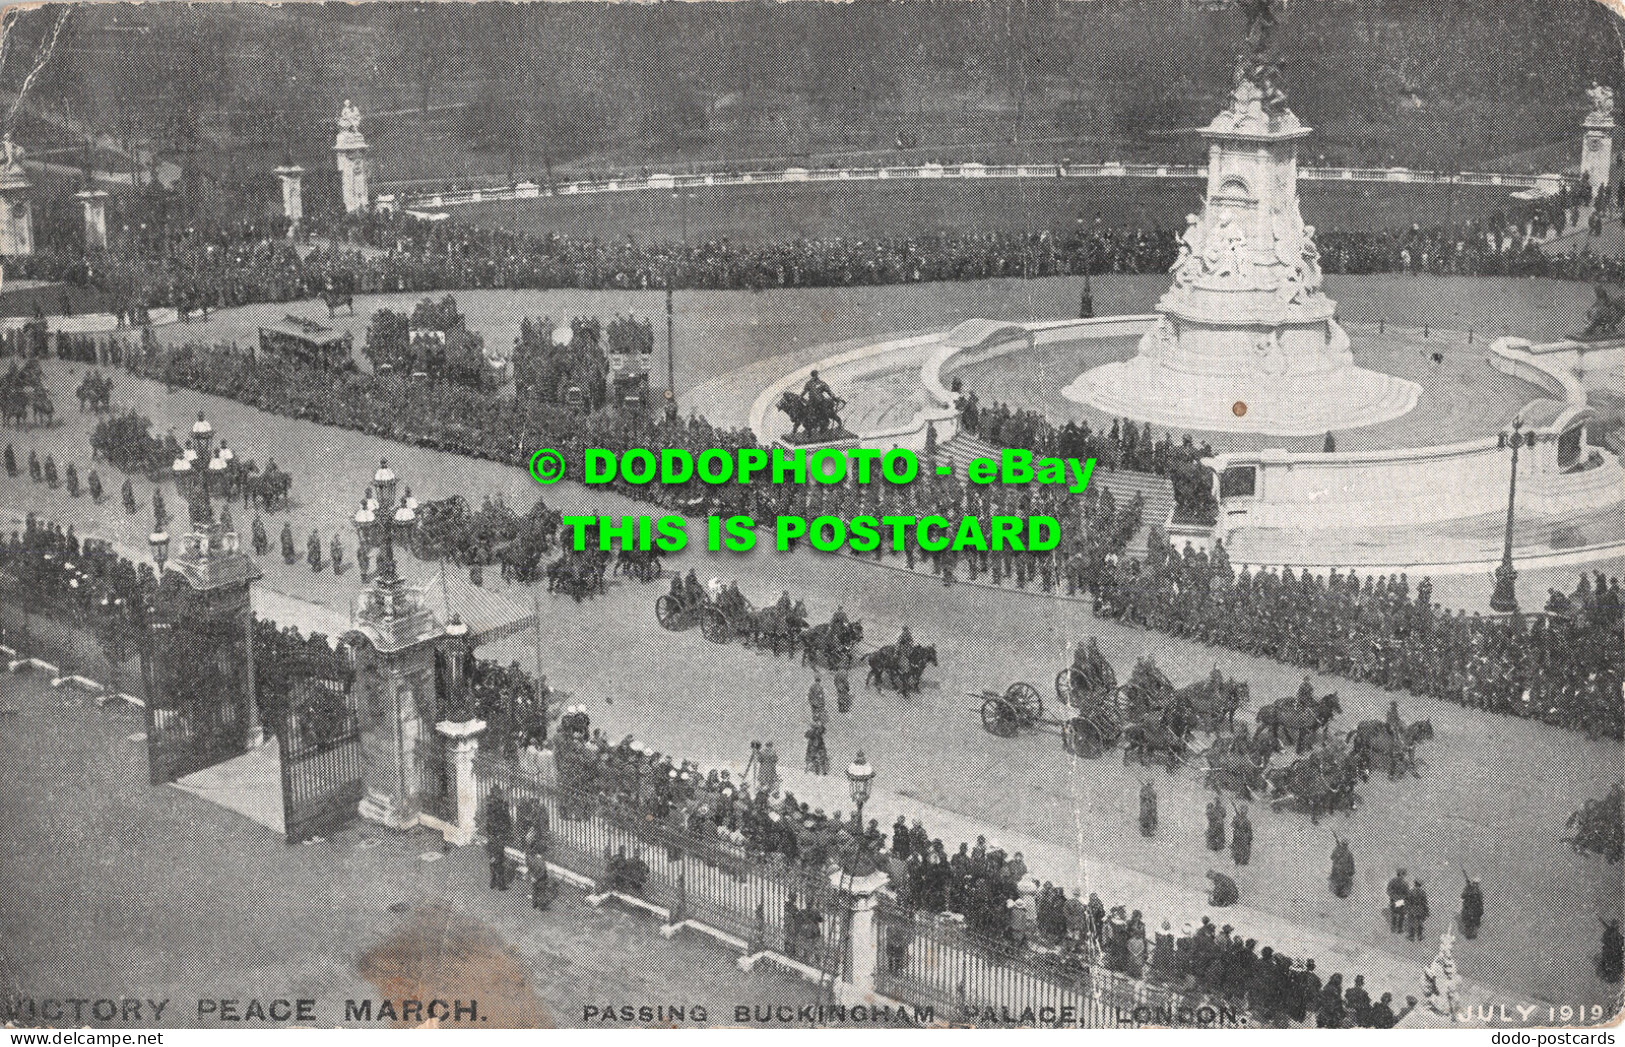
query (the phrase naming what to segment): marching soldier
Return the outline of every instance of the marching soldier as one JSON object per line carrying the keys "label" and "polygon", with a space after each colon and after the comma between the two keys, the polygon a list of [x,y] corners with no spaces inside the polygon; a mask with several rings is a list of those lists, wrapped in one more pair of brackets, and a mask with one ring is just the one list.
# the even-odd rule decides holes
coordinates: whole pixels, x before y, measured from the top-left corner
{"label": "marching soldier", "polygon": [[280,534],[280,543],[282,556],[286,564],[291,566],[296,560],[296,550],[290,522],[285,521]]}
{"label": "marching soldier", "polygon": [[15,453],[12,445],[8,443],[4,453],[5,468],[8,477],[15,478],[19,475],[19,469]]}
{"label": "marching soldier", "polygon": [[1480,881],[1477,877],[1469,876],[1464,872],[1465,884],[1462,892],[1460,920],[1464,937],[1469,940],[1475,940],[1484,914],[1484,903]]}
{"label": "marching soldier", "polygon": [[252,523],[251,534],[252,547],[255,557],[263,556],[269,548],[269,539],[262,520],[257,513]]}
{"label": "marching soldier", "polygon": [[1351,890],[1356,868],[1348,841],[1338,836],[1332,854],[1332,864],[1329,885],[1333,894],[1340,898],[1347,898]]}
{"label": "marching soldier", "polygon": [[99,505],[104,498],[105,490],[98,471],[92,468],[89,473],[87,481],[88,490],[94,502]]}
{"label": "marching soldier", "polygon": [[1206,808],[1207,825],[1206,836],[1206,845],[1210,851],[1223,851],[1226,845],[1225,820],[1225,803],[1218,793]]}
{"label": "marching soldier", "polygon": [[1142,784],[1139,796],[1139,830],[1142,837],[1150,838],[1155,836],[1158,826],[1158,796],[1150,780]]}
{"label": "marching soldier", "polygon": [[29,471],[31,480],[36,483],[42,482],[43,475],[41,465],[36,451],[31,449],[29,455]]}
{"label": "marching soldier", "polygon": [[80,481],[76,467],[73,462],[69,462],[66,467],[65,480],[66,488],[71,497],[78,498],[81,492]]}
{"label": "marching soldier", "polygon": [[307,539],[307,561],[314,573],[319,573],[323,566],[322,544],[317,532],[314,528]]}
{"label": "marching soldier", "polygon": [[330,543],[330,556],[333,572],[335,576],[341,575],[343,570],[343,548],[339,534],[335,531]]}
{"label": "marching soldier", "polygon": [[134,515],[137,511],[138,507],[133,489],[133,485],[130,479],[126,478],[121,489],[121,501],[128,515]]}
{"label": "marching soldier", "polygon": [[152,502],[154,518],[160,530],[164,529],[170,520],[161,488],[155,487]]}
{"label": "marching soldier", "polygon": [[1429,903],[1423,883],[1419,879],[1412,884],[1405,906],[1407,938],[1413,941],[1422,941],[1425,935],[1425,922],[1430,914]]}
{"label": "marching soldier", "polygon": [[50,488],[55,490],[59,485],[59,476],[57,468],[52,455],[48,453],[44,459],[43,474],[45,481]]}
{"label": "marching soldier", "polygon": [[1249,865],[1253,838],[1253,831],[1247,813],[1247,806],[1243,804],[1236,808],[1231,828],[1231,851],[1233,860],[1237,866]]}

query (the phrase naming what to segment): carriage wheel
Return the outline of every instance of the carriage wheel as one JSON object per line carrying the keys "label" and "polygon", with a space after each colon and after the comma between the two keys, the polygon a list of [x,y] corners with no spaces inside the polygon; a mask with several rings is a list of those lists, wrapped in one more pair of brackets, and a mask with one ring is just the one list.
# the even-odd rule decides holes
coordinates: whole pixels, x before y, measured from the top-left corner
{"label": "carriage wheel", "polygon": [[679,628],[677,620],[681,612],[676,600],[670,594],[663,594],[656,600],[655,609],[657,620],[663,628],[674,631]]}
{"label": "carriage wheel", "polygon": [[1076,707],[1082,707],[1078,696],[1083,686],[1083,674],[1075,668],[1069,666],[1058,673],[1055,680],[1055,692],[1057,699],[1063,706]]}
{"label": "carriage wheel", "polygon": [[1043,699],[1035,686],[1024,682],[1018,682],[1010,685],[1003,696],[1016,707],[1024,721],[1024,726],[1030,726],[1036,723],[1043,717]]}
{"label": "carriage wheel", "polygon": [[707,608],[702,611],[700,622],[702,634],[708,641],[719,644],[726,644],[731,638],[732,630],[727,620],[722,613],[714,608]]}
{"label": "carriage wheel", "polygon": [[1020,717],[1014,705],[1005,696],[989,696],[984,701],[981,708],[981,719],[984,729],[989,733],[999,737],[1008,738],[1015,737],[1020,728]]}

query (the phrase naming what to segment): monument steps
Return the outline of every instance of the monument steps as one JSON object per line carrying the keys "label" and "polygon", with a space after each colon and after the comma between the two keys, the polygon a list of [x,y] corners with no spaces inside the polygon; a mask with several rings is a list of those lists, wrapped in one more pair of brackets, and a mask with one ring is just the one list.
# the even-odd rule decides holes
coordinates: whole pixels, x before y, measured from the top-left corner
{"label": "monument steps", "polygon": [[[1112,472],[1100,467],[1091,476],[1091,486],[1109,489],[1119,506],[1124,506],[1138,493],[1145,499],[1141,528],[1129,541],[1126,551],[1131,557],[1142,557],[1146,553],[1149,530],[1152,525],[1165,527],[1174,507],[1173,486],[1167,477],[1135,472]],[[956,476],[963,478],[968,463],[975,458],[998,458],[999,450],[986,442],[960,433],[940,446],[939,453],[944,460],[952,463]]]}

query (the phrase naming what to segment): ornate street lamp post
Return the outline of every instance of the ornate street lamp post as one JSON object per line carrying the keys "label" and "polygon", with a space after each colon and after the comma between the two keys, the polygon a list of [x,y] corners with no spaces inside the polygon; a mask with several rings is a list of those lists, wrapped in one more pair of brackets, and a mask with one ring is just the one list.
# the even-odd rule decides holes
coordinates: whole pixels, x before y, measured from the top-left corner
{"label": "ornate street lamp post", "polygon": [[399,482],[385,459],[373,477],[371,497],[365,498],[353,518],[360,542],[378,551],[377,570],[369,592],[368,614],[380,620],[401,617],[415,609],[409,605],[404,581],[398,573],[395,551],[397,537],[403,541],[409,538],[416,525],[416,501],[409,493],[397,503],[396,492]]}
{"label": "ornate street lamp post", "polygon": [[872,782],[875,776],[875,770],[867,762],[863,751],[859,750],[854,760],[848,767],[846,772],[848,780],[850,795],[856,807],[856,819],[859,826],[860,842],[864,831],[863,811],[866,803],[870,797]]}
{"label": "ornate street lamp post", "polygon": [[1492,610],[1502,613],[1515,613],[1519,609],[1515,588],[1517,574],[1512,558],[1515,502],[1519,453],[1522,447],[1535,448],[1536,434],[1532,431],[1523,433],[1523,421],[1519,419],[1514,422],[1510,433],[1503,431],[1499,437],[1500,449],[1511,448],[1511,464],[1502,561],[1495,572],[1496,584],[1491,600]]}
{"label": "ornate street lamp post", "polygon": [[166,531],[159,529],[149,534],[148,540],[153,560],[159,574],[161,575],[168,557],[170,537]]}

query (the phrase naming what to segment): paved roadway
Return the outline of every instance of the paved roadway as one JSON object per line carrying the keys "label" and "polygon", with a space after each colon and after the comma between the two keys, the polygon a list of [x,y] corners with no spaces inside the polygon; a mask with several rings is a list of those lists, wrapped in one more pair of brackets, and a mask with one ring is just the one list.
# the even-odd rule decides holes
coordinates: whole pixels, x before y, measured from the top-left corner
{"label": "paved roadway", "polygon": [[[1000,741],[981,732],[969,692],[1026,678],[1046,690],[1076,638],[1092,633],[1125,678],[1136,657],[1150,650],[1176,681],[1192,680],[1215,666],[1249,682],[1260,701],[1294,691],[1301,674],[1287,667],[1092,620],[1085,604],[965,586],[946,592],[935,579],[836,557],[684,554],[667,565],[736,579],[758,605],[789,589],[821,620],[840,602],[885,642],[907,621],[918,641],[938,643],[943,658],[923,695],[907,699],[861,691],[855,711],[832,724],[829,745],[833,766],[843,766],[861,745],[880,772],[880,786],[870,812],[889,823],[897,810],[920,810],[954,830],[973,824],[1074,861],[1045,877],[1085,886],[1146,911],[1187,917],[1208,868],[1229,863],[1201,849],[1203,793],[1191,773],[1143,772],[1110,758],[1093,763],[1069,759],[1047,734]],[[1300,814],[1254,808],[1255,862],[1237,876],[1247,909],[1231,921],[1285,947],[1334,940],[1338,958],[1321,964],[1405,973],[1431,960],[1433,945],[1410,945],[1386,933],[1381,887],[1398,864],[1427,880],[1441,931],[1466,869],[1483,877],[1490,909],[1482,939],[1457,949],[1465,978],[1496,986],[1499,1000],[1605,1001],[1609,994],[1590,972],[1600,916],[1621,915],[1622,871],[1562,846],[1563,821],[1584,797],[1602,795],[1621,770],[1621,747],[1540,725],[1404,696],[1400,706],[1407,719],[1429,717],[1437,730],[1422,780],[1366,785],[1360,812],[1316,827]],[[786,660],[656,629],[651,611],[656,588],[621,582],[606,597],[579,604],[543,596],[542,646],[549,679],[590,702],[597,722],[708,763],[743,765],[751,739],[775,739],[789,767],[798,762],[810,672]],[[296,475],[293,521],[300,544],[314,523],[327,535],[341,528],[381,454],[422,498],[500,492],[524,509],[538,492],[522,471],[270,416],[237,404],[127,379],[117,398],[136,403],[161,426],[185,427],[200,404],[240,455],[273,455]],[[11,514],[38,507],[141,552],[149,519],[33,486],[25,477],[0,488]],[[326,628],[353,597],[358,580],[286,567],[273,555],[261,586],[286,608],[320,601]],[[89,422],[70,405],[56,429],[11,437],[25,459],[29,446],[84,463]],[[1339,903],[1324,886],[1334,830],[1351,839],[1360,873],[1354,898]],[[1317,677],[1316,688],[1341,690],[1346,711],[1339,727],[1381,716],[1389,695],[1343,681]],[[564,483],[546,492],[549,503],[571,511],[638,512],[638,505]],[[1162,795],[1163,830],[1154,842],[1133,833],[1136,791],[1149,775]],[[529,662],[530,638],[517,636],[492,653]],[[76,381],[49,364],[60,401]]]}
{"label": "paved roadway", "polygon": [[[345,1023],[346,999],[478,1000],[478,1028],[582,1026],[584,1004],[704,1006],[711,1025],[730,1025],[737,1003],[814,1003],[817,987],[785,976],[739,972],[731,952],[694,935],[662,940],[652,919],[610,905],[595,911],[567,884],[546,915],[530,910],[527,890],[489,891],[483,848],[466,847],[442,856],[439,835],[421,829],[400,835],[359,822],[321,843],[295,847],[253,822],[174,788],[147,788],[141,710],[129,705],[103,709],[71,687],[53,691],[38,674],[1,677],[5,704],[18,713],[0,716],[0,778],[6,793],[0,845],[0,998],[170,999],[158,1027],[255,1027],[199,1014],[199,998],[249,1000],[314,998],[316,1025],[331,1028]],[[139,1021],[65,1023],[152,1027],[148,1010]],[[655,1021],[609,1025],[662,1026]]]}

